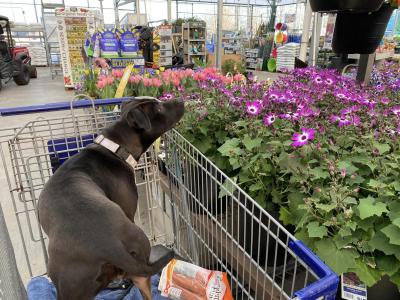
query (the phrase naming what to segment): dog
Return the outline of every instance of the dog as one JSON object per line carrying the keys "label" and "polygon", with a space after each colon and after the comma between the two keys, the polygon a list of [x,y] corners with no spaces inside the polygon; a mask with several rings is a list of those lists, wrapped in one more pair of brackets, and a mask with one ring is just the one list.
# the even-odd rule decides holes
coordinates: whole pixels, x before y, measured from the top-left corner
{"label": "dog", "polygon": [[67,160],[54,174],[45,185],[38,202],[38,211],[39,221],[49,240],[48,247],[49,258],[48,265],[48,274],[56,287],[59,300],[80,300],[93,299],[98,292],[119,276],[129,279],[138,287],[144,299],[151,300],[150,276],[159,272],[173,257],[173,251],[161,246],[151,247],[147,236],[134,222],[138,199],[138,194],[132,167],[156,139],[175,126],[184,114],[184,102],[162,102],[152,99],[133,99],[122,104],[120,119],[102,131],[102,135],[96,138],[96,142]]}

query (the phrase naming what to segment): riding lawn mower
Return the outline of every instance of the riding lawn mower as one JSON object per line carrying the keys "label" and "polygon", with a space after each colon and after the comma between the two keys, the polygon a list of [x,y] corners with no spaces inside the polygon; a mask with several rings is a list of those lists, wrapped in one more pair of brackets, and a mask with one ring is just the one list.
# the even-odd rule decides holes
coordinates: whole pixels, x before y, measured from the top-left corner
{"label": "riding lawn mower", "polygon": [[0,16],[0,91],[3,83],[8,83],[12,78],[17,85],[28,85],[31,78],[37,78],[37,74],[36,67],[31,65],[31,59],[27,47],[16,47],[12,38],[9,19],[3,16]]}

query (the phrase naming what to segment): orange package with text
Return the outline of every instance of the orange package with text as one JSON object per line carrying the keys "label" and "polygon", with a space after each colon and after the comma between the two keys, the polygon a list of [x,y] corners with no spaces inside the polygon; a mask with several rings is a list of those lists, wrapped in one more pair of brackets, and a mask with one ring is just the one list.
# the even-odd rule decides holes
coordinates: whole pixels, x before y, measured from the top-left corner
{"label": "orange package with text", "polygon": [[158,289],[161,291],[162,296],[167,297],[173,300],[233,300],[232,294],[226,273],[218,271],[207,270],[198,266],[182,261],[173,259],[163,270],[161,276]]}

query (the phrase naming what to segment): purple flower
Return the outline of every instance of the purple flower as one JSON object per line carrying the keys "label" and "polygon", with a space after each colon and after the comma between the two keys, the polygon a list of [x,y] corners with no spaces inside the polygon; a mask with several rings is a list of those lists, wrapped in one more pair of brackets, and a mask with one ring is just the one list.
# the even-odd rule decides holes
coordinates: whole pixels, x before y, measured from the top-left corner
{"label": "purple flower", "polygon": [[313,78],[313,82],[317,84],[322,84],[324,81],[321,76],[318,75]]}
{"label": "purple flower", "polygon": [[330,86],[334,85],[336,83],[336,79],[332,76],[327,76],[324,81],[325,81],[326,84]]}
{"label": "purple flower", "polygon": [[249,101],[247,102],[246,103],[246,112],[250,115],[255,116],[260,114],[262,108],[261,104],[257,101]]}
{"label": "purple flower", "polygon": [[400,106],[396,106],[392,107],[392,113],[398,117],[400,117]]}
{"label": "purple flower", "polygon": [[160,100],[168,100],[166,101],[174,99],[174,95],[171,93],[164,93],[160,98]]}
{"label": "purple flower", "polygon": [[338,127],[347,126],[348,126],[352,123],[351,122],[347,116],[338,116],[334,115],[330,117],[330,121],[333,123],[339,122],[338,123]]}
{"label": "purple flower", "polygon": [[302,133],[294,133],[292,138],[293,144],[292,142],[291,146],[296,147],[301,147],[309,143],[308,142],[308,141],[313,140],[315,135],[315,129],[311,128],[310,129],[302,128],[301,129]]}
{"label": "purple flower", "polygon": [[270,126],[271,125],[276,121],[277,117],[275,114],[268,114],[264,116],[263,121],[266,126]]}
{"label": "purple flower", "polygon": [[238,105],[239,107],[241,103],[241,99],[236,97],[231,97],[229,100],[230,104],[237,107]]}
{"label": "purple flower", "polygon": [[293,120],[297,120],[299,117],[299,113],[296,112],[294,113],[290,111],[287,112],[278,116],[283,119]]}
{"label": "purple flower", "polygon": [[389,98],[385,97],[380,100],[382,104],[386,105],[390,103],[391,100]]}

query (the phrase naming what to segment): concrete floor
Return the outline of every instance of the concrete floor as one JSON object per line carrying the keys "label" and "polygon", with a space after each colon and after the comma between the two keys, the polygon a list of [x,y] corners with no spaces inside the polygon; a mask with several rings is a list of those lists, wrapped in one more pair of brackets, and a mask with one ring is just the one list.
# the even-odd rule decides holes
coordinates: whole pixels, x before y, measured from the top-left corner
{"label": "concrete floor", "polygon": [[23,86],[18,86],[12,80],[5,85],[3,81],[3,87],[0,93],[0,107],[11,107],[29,105],[40,104],[52,102],[58,102],[71,100],[73,98],[74,92],[70,90],[66,91],[64,88],[62,77],[59,76],[53,80],[51,78],[50,68],[37,68],[38,74],[38,79],[31,79],[29,85]]}

